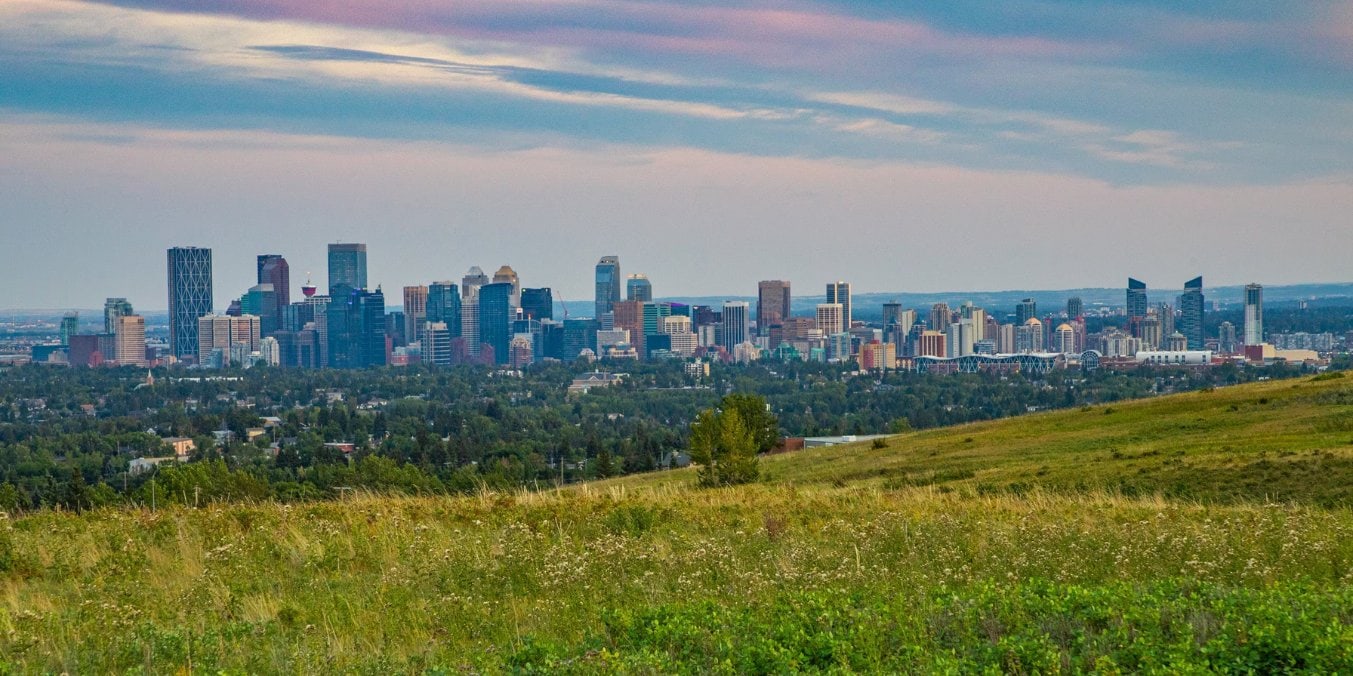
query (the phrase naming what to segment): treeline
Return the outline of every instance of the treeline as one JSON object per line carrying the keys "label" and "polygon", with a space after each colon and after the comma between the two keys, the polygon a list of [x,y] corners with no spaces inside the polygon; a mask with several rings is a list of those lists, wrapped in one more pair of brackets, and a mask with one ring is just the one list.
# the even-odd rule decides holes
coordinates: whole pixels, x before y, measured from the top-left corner
{"label": "treeline", "polygon": [[[1299,373],[1297,368],[1144,369],[1132,372],[1064,370],[1041,377],[993,374],[852,376],[848,365],[768,362],[746,366],[715,364],[708,378],[686,376],[681,364],[621,362],[600,367],[629,374],[619,385],[569,397],[566,386],[585,368],[580,365],[545,365],[516,376],[481,368],[308,371],[259,368],[218,374],[230,379],[186,381],[187,372],[158,372],[153,386],[145,386],[145,372],[128,369],[69,370],[34,366],[15,368],[0,374],[0,508],[10,511],[54,507],[77,509],[119,502],[203,504],[219,500],[310,500],[357,489],[428,493],[472,491],[479,487],[540,486],[664,468],[686,459],[691,421],[732,392],[764,396],[783,436],[810,436],[881,433],[1019,415],[1030,411],[1101,403]],[[171,454],[161,437],[188,437],[197,448],[187,463],[169,461],[141,473],[132,473],[132,460]],[[250,429],[264,432],[250,442]],[[33,409],[36,396],[46,407]]]}

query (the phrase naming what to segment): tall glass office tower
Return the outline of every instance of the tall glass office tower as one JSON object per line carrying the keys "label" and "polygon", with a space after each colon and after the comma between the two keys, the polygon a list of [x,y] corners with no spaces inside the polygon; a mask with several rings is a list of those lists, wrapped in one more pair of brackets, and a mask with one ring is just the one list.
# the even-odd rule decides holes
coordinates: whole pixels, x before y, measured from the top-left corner
{"label": "tall glass office tower", "polygon": [[367,249],[365,243],[335,243],[328,245],[328,270],[330,295],[333,296],[333,289],[341,284],[351,289],[366,289],[368,284],[367,275]]}
{"label": "tall glass office tower", "polygon": [[1186,337],[1188,350],[1202,350],[1204,346],[1203,321],[1204,315],[1204,297],[1202,293],[1203,280],[1200,276],[1186,282],[1184,293],[1179,297],[1180,317],[1178,330]]}
{"label": "tall glass office tower", "polygon": [[617,256],[603,256],[596,267],[595,284],[595,307],[596,319],[601,320],[613,311],[614,304],[621,300],[621,289],[620,264]]}
{"label": "tall glass office tower", "polygon": [[212,262],[212,249],[193,247],[177,247],[167,250],[168,276],[168,299],[170,351],[177,359],[194,359],[198,351],[198,318],[213,313]]}

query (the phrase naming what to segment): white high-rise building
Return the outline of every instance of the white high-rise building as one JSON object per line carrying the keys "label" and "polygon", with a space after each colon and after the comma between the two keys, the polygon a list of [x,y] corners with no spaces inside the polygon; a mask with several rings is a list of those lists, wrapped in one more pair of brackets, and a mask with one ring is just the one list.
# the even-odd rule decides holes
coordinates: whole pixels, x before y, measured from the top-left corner
{"label": "white high-rise building", "polygon": [[423,337],[421,343],[421,358],[424,363],[435,366],[450,366],[453,362],[453,357],[451,344],[452,338],[446,322],[424,322],[424,326],[420,332]]}
{"label": "white high-rise building", "polygon": [[694,356],[697,346],[697,336],[688,330],[684,332],[670,332],[671,348],[671,353],[685,357],[689,357]]}
{"label": "white high-rise building", "polygon": [[691,333],[691,321],[690,317],[679,315],[670,315],[672,316],[661,317],[660,333],[669,334],[674,334]]}
{"label": "white high-rise building", "polygon": [[1042,352],[1044,347],[1042,322],[1035,318],[1030,318],[1022,325],[1016,327],[1015,346],[1016,352],[1027,353]]}
{"label": "white high-rise building", "polygon": [[723,305],[722,324],[723,328],[722,345],[728,349],[747,341],[751,335],[750,327],[751,323],[750,304],[744,301],[726,301]]}
{"label": "white high-rise building", "polygon": [[268,366],[276,367],[280,365],[281,361],[280,343],[274,337],[266,337],[261,340],[259,344],[259,353],[264,363]]}
{"label": "white high-rise building", "polygon": [[946,336],[946,356],[955,357],[973,354],[974,344],[974,325],[972,320],[964,319],[948,325],[945,330]]}
{"label": "white high-rise building", "polygon": [[1263,343],[1263,323],[1262,286],[1258,284],[1248,284],[1243,291],[1245,295],[1243,339],[1244,345],[1259,345]]}
{"label": "white high-rise building", "polygon": [[478,299],[478,287],[476,286],[473,292],[473,299],[463,301],[462,310],[462,336],[465,342],[467,355],[477,357],[480,353],[480,317]]}
{"label": "white high-rise building", "polygon": [[824,335],[829,336],[845,332],[845,311],[843,303],[833,302],[816,305],[816,315],[817,327]]}

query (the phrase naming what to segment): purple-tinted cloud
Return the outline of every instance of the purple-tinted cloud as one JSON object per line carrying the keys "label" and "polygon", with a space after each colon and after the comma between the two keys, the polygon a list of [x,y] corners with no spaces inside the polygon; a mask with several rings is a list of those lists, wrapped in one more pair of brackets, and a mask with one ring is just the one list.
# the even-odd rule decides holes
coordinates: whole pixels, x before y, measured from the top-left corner
{"label": "purple-tinted cloud", "polygon": [[610,0],[503,2],[495,0],[465,0],[454,3],[425,0],[406,2],[351,2],[279,0],[223,0],[205,9],[200,3],[181,0],[150,0],[131,4],[178,11],[207,12],[258,18],[299,20],[355,27],[391,29],[481,40],[518,41],[607,52],[640,50],[650,57],[662,54],[734,58],[765,67],[831,66],[855,62],[879,53],[924,54],[964,59],[1003,58],[1082,58],[1111,55],[1117,48],[1090,42],[1019,36],[996,36],[948,33],[918,21],[860,18],[809,4],[781,4],[774,6],[720,6]]}

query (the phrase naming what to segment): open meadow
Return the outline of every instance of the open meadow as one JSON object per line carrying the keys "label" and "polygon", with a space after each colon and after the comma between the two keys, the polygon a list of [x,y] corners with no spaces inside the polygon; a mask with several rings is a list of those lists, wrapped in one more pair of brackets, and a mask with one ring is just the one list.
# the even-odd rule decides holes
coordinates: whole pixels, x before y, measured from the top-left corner
{"label": "open meadow", "polygon": [[785,672],[795,670],[1069,672],[1349,671],[1353,659],[1353,379],[1328,378],[1266,383],[900,435],[875,449],[868,443],[764,458],[761,484],[698,490],[689,471],[644,475],[557,490],[436,497],[357,495],[341,501],[37,513],[0,523],[0,668],[16,672],[211,672],[613,671]]}

